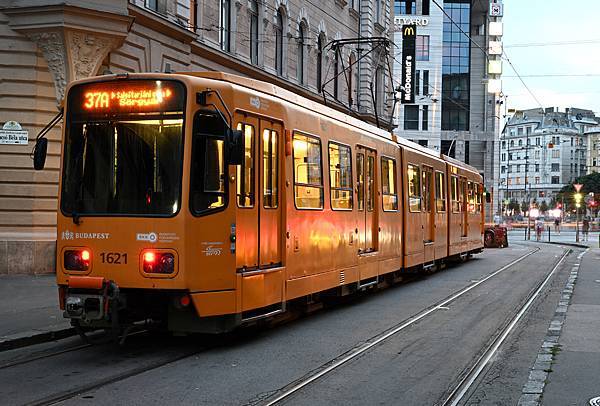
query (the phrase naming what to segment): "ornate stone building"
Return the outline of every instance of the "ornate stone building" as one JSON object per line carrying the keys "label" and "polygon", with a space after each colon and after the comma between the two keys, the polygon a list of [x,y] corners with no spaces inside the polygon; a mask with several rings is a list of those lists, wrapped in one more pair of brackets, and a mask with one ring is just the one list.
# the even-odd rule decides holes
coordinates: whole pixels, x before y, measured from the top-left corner
{"label": "ornate stone building", "polygon": [[[60,126],[49,132],[49,157],[44,171],[34,173],[30,156],[35,136],[56,114],[64,96],[65,86],[71,81],[103,73],[134,72],[220,70],[271,82],[308,97],[374,121],[376,112],[381,124],[389,122],[393,93],[389,80],[386,41],[390,19],[390,0],[338,0],[323,2],[310,2],[294,0],[4,0],[0,4],[0,125],[9,121],[19,122],[30,141],[19,144],[0,143],[0,274],[10,272],[48,272],[54,269],[55,228],[60,157]],[[380,48],[370,43],[344,45],[339,52],[333,52],[330,42],[337,39],[382,37]]]}

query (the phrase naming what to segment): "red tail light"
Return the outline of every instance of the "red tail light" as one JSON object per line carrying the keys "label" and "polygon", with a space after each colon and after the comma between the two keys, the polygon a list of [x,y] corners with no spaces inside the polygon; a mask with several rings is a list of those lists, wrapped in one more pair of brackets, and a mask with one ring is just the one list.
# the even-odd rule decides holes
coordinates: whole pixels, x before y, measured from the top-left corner
{"label": "red tail light", "polygon": [[64,266],[66,270],[75,271],[86,271],[89,269],[91,261],[91,251],[87,249],[82,249],[80,250],[66,250],[64,253]]}
{"label": "red tail light", "polygon": [[167,253],[151,251],[145,251],[143,254],[143,270],[145,273],[164,274],[172,274],[175,269],[175,259],[173,253]]}

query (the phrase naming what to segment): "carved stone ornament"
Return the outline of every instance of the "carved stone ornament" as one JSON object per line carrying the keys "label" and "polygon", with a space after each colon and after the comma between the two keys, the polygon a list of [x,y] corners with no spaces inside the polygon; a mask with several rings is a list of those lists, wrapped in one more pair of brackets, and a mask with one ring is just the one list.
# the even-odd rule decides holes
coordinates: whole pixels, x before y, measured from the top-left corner
{"label": "carved stone ornament", "polygon": [[117,39],[79,31],[72,31],[67,33],[69,45],[70,66],[71,80],[77,80],[96,75],[99,67],[103,60],[111,49],[116,46]]}
{"label": "carved stone ornament", "polygon": [[66,57],[64,37],[62,31],[58,31],[35,32],[29,33],[28,36],[41,50],[46,60],[54,81],[56,97],[59,103],[63,100],[67,81]]}

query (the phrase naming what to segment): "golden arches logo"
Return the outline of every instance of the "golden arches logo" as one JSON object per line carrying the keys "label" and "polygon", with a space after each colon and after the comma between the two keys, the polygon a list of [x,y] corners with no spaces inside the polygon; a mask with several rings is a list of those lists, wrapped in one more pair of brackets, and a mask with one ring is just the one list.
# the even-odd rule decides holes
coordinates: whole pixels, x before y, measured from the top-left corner
{"label": "golden arches logo", "polygon": [[404,28],[403,35],[406,36],[414,36],[415,34],[415,28],[410,26],[408,26]]}

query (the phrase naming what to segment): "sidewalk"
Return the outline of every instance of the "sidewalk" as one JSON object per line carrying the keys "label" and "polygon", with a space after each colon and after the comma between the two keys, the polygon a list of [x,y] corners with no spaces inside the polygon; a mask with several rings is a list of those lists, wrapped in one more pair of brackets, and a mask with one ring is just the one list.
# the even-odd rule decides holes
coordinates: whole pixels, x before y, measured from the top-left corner
{"label": "sidewalk", "polygon": [[[554,232],[553,226],[549,236],[547,228],[542,235],[541,242],[576,244],[593,248],[599,247],[599,243],[600,233],[596,231],[589,233],[587,242],[583,240],[583,234],[580,230],[580,235],[579,242],[576,242],[576,232],[571,230],[563,231],[559,234]],[[508,231],[509,244],[512,242],[516,242],[525,241],[525,229],[517,229]],[[531,230],[531,241],[536,242],[536,235],[535,230]]]}
{"label": "sidewalk", "polygon": [[558,349],[555,353],[553,362],[542,397],[542,405],[588,405],[591,398],[600,397],[600,266],[598,266],[600,258],[600,249],[594,248],[586,253],[582,258],[570,303],[568,307],[558,343]]}
{"label": "sidewalk", "polygon": [[58,293],[54,275],[0,275],[0,350],[44,339],[50,339],[72,334],[70,323],[63,316],[58,304]]}

